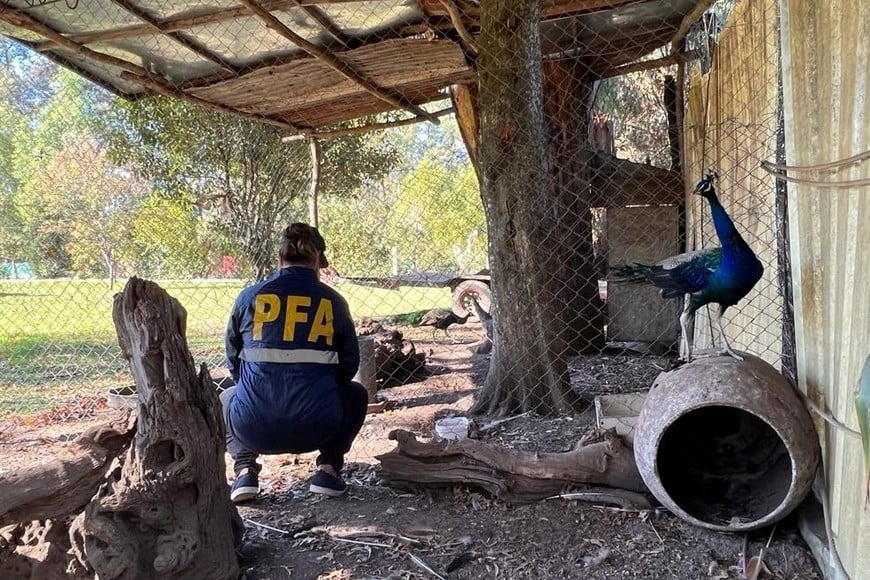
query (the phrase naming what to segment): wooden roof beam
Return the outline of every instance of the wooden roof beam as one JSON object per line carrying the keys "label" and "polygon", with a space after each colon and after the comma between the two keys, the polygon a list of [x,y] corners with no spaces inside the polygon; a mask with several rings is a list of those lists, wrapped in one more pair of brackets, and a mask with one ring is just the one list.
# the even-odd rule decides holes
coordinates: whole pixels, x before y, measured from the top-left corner
{"label": "wooden roof beam", "polygon": [[350,43],[349,39],[342,29],[338,26],[316,5],[313,6],[305,4],[300,0],[294,0],[294,4],[302,10],[315,21],[333,38],[346,48],[350,48]]}
{"label": "wooden roof beam", "polygon": [[617,8],[623,5],[641,3],[652,0],[546,0],[542,3],[541,10],[541,17],[544,19],[586,12],[590,12]]}
{"label": "wooden roof beam", "polygon": [[476,41],[464,23],[461,12],[452,0],[440,0],[441,4],[447,11],[453,26],[468,49],[473,55],[477,55],[479,51]]}
{"label": "wooden roof beam", "polygon": [[[344,128],[332,130],[323,130],[311,132],[304,132],[287,136],[282,138],[282,142],[287,143],[312,137],[320,139],[328,139],[355,134],[366,133],[373,131],[387,129],[419,123],[428,121],[428,119],[418,116],[405,119],[386,122],[374,123],[353,127]],[[431,113],[432,116],[440,117],[454,112],[454,107],[450,107]]]}
{"label": "wooden roof beam", "polygon": [[285,25],[276,17],[254,0],[239,0],[263,21],[267,27],[273,30],[309,54],[318,59],[349,80],[360,86],[366,91],[381,100],[395,107],[407,110],[418,116],[422,116],[434,124],[438,124],[439,120],[423,109],[390,90],[380,87],[357,71],[350,65],[332,52],[311,42],[295,33]]}
{"label": "wooden roof beam", "polygon": [[34,18],[22,10],[12,8],[0,2],[0,19],[10,24],[30,31],[40,35],[55,43],[56,48],[64,48],[91,60],[122,69],[139,75],[148,76],[150,72],[128,61],[106,54],[95,51],[67,38],[63,35],[46,24]]}
{"label": "wooden roof beam", "polygon": [[237,76],[239,74],[239,70],[223,58],[200,44],[187,38],[185,35],[178,31],[172,31],[164,30],[160,23],[143,9],[135,5],[128,0],[110,0],[115,4],[124,10],[150,26],[155,31],[170,38],[177,43],[196,54],[217,65],[225,71]]}
{"label": "wooden roof beam", "polygon": [[670,55],[656,59],[635,62],[624,65],[603,70],[599,75],[600,78],[610,78],[636,72],[669,66],[694,60],[700,57],[700,52],[695,50]]}
{"label": "wooden roof beam", "polygon": [[683,18],[679,27],[670,40],[670,55],[678,54],[681,48],[682,42],[688,33],[691,27],[701,18],[703,14],[716,0],[700,0],[693,9]]}
{"label": "wooden roof beam", "polygon": [[[251,16],[251,11],[246,7],[236,7],[203,12],[193,16],[181,16],[155,21],[164,33],[183,31],[201,26],[233,20],[242,17]],[[153,25],[145,23],[101,31],[74,33],[66,35],[70,40],[85,45],[97,42],[103,42],[143,36],[153,33]],[[262,4],[270,10],[275,10],[295,6],[298,0],[268,0]],[[48,40],[41,43],[37,43],[34,48],[38,51],[46,51],[59,47],[55,42]],[[308,0],[301,0],[306,4]]]}

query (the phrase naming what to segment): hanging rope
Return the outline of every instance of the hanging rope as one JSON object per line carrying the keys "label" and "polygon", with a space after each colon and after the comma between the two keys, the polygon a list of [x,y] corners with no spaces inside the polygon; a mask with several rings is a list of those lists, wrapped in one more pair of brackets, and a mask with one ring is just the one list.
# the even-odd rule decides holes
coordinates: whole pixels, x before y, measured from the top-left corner
{"label": "hanging rope", "polygon": [[789,182],[809,185],[821,188],[853,188],[870,186],[870,178],[845,181],[821,181],[816,179],[796,177],[785,175],[785,172],[831,171],[835,172],[845,167],[860,163],[870,158],[870,150],[844,159],[826,163],[804,166],[790,166],[777,164],[767,161],[761,161],[761,168],[771,174],[777,179]]}

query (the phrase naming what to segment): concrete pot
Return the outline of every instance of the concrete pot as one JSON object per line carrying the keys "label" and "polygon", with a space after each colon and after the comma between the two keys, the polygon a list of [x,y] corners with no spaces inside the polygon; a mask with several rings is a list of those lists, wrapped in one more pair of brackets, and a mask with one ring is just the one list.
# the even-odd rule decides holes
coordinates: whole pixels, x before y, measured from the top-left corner
{"label": "concrete pot", "polygon": [[785,378],[772,366],[756,356],[740,353],[746,360],[739,361],[729,356],[714,356],[698,359],[673,371],[660,374],[646,398],[635,429],[634,448],[636,462],[646,485],[661,503],[679,517],[698,526],[721,531],[746,531],[768,526],[788,515],[806,496],[811,488],[820,458],[818,437],[811,418],[802,401]]}

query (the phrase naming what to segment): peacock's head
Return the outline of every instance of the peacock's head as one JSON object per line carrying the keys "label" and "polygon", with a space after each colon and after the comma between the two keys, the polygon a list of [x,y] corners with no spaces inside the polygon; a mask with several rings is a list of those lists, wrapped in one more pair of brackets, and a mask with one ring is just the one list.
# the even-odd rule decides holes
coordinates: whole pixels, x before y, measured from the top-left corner
{"label": "peacock's head", "polygon": [[701,179],[697,183],[693,191],[694,194],[700,195],[706,197],[713,195],[715,195],[714,181],[719,177],[717,172],[711,170]]}

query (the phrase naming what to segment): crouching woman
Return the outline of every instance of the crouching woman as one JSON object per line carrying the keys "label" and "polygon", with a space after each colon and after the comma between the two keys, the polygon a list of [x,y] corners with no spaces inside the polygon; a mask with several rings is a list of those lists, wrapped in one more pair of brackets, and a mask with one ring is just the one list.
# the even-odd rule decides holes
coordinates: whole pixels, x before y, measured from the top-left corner
{"label": "crouching woman", "polygon": [[234,462],[235,477],[230,498],[237,503],[253,499],[259,491],[258,477],[261,467],[257,460],[259,454],[301,453],[319,451],[317,470],[310,481],[310,492],[334,496],[343,494],[348,488],[340,475],[345,456],[362,427],[368,402],[366,389],[352,380],[359,366],[359,350],[353,322],[345,299],[336,291],[319,281],[317,269],[329,266],[325,254],[326,244],[317,229],[303,223],[293,223],[283,231],[279,252],[279,270],[269,278],[244,289],[237,298],[227,327],[226,344],[228,364],[236,385],[221,394],[227,440],[227,449]]}

